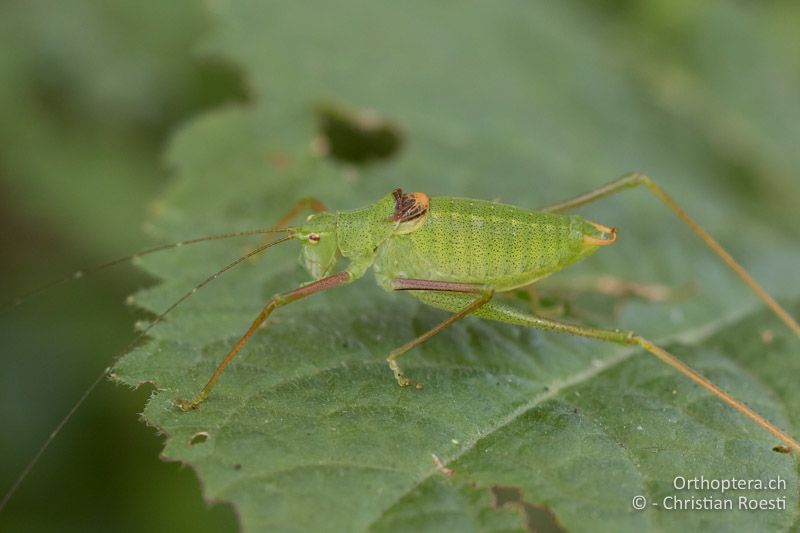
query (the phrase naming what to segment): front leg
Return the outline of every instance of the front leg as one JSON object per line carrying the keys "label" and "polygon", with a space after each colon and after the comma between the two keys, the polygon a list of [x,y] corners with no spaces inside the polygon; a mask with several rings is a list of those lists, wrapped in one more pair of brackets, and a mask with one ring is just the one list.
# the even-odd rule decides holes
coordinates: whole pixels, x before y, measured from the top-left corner
{"label": "front leg", "polygon": [[339,273],[317,280],[288,292],[277,294],[270,299],[248,329],[230,350],[222,360],[203,389],[191,400],[175,400],[174,402],[181,410],[186,411],[196,409],[208,396],[218,379],[236,355],[271,314],[275,309],[316,293],[338,287],[353,281],[354,277],[350,272],[344,271]]}

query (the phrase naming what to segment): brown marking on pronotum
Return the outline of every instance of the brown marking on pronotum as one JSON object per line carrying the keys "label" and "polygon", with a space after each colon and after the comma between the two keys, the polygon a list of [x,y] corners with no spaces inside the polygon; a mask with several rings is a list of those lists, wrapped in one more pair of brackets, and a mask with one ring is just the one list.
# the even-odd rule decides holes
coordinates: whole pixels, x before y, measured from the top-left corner
{"label": "brown marking on pronotum", "polygon": [[393,195],[395,200],[395,208],[391,220],[399,223],[413,220],[427,215],[429,208],[429,198],[426,194],[421,192],[404,193],[398,188],[393,191]]}

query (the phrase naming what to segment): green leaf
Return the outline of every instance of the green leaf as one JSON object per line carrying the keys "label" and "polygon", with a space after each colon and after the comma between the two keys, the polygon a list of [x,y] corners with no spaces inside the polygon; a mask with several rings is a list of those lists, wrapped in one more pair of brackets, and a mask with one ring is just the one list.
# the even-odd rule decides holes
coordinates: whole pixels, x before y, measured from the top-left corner
{"label": "green leaf", "polygon": [[[793,456],[773,452],[774,439],[657,361],[637,350],[468,318],[405,356],[405,370],[426,386],[420,391],[397,388],[383,358],[389,351],[434,326],[446,316],[403,295],[385,293],[365,280],[280,309],[224,374],[209,400],[196,412],[180,413],[171,400],[193,396],[271,295],[306,281],[290,243],[245,263],[196,294],[151,332],[151,341],[116,365],[116,377],[129,384],[156,383],[144,417],[168,436],[164,456],[194,466],[209,498],[233,502],[245,530],[504,530],[562,528],[572,531],[682,531],[702,528],[787,531],[797,527],[798,466]],[[237,62],[248,75],[256,105],[204,114],[180,132],[167,155],[177,174],[171,190],[156,204],[151,233],[163,240],[269,225],[297,198],[314,194],[334,209],[351,209],[373,201],[397,186],[430,194],[501,199],[530,209],[587,191],[635,167],[646,171],[662,183],[770,289],[786,298],[796,297],[797,215],[785,209],[762,221],[756,209],[738,209],[748,197],[699,126],[705,118],[663,104],[645,78],[652,66],[648,53],[615,56],[622,44],[636,45],[636,37],[607,31],[601,14],[579,3],[492,5],[476,2],[456,6],[426,2],[387,4],[354,0],[340,3],[224,2],[217,5],[219,25],[204,49]],[[686,362],[790,432],[798,432],[798,341],[776,319],[757,310],[757,299],[651,195],[634,190],[583,210],[591,219],[620,228],[619,243],[564,273],[563,277],[605,274],[672,287],[695,282],[697,293],[677,303],[626,302],[618,316],[599,319],[603,326],[633,329],[665,344]],[[359,117],[373,109],[402,135],[399,152],[387,159],[358,167],[321,157],[315,110],[324,103]],[[156,314],[253,243],[219,242],[145,259],[142,266],[164,282],[132,298],[139,307]],[[666,496],[786,498],[786,511],[633,511],[631,499],[640,494],[659,504]],[[785,480],[788,488],[776,491],[679,491],[671,487],[675,476]],[[749,187],[778,187],[782,176],[760,175]],[[449,477],[433,463],[432,454],[455,472]],[[735,23],[748,12],[731,8]],[[760,158],[764,146],[746,144]]]}

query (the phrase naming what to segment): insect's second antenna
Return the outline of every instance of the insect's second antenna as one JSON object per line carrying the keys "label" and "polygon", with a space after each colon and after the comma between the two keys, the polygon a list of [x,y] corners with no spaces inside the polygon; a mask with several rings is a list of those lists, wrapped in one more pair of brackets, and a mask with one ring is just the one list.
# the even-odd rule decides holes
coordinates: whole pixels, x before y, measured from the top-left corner
{"label": "insect's second antenna", "polygon": [[292,239],[291,228],[255,230],[247,232],[224,234],[188,240],[152,248],[104,264],[94,269],[103,268],[142,255],[197,242],[246,235],[281,232],[290,232],[290,234],[273,241],[261,245],[244,255],[237,258],[203,280],[188,291],[156,317],[119,352],[114,357],[111,364],[100,373],[60,421],[11,486],[0,501],[0,513],[2,511],[50,444],[94,390],[109,373],[116,363],[133,348],[154,327],[162,321],[167,315],[201,289],[229,270],[256,255],[271,247]]}
{"label": "insect's second antenna", "polygon": [[81,269],[22,294],[9,301],[0,304],[0,313],[5,312],[18,306],[41,293],[70,281],[80,279],[89,274],[99,271],[158,252],[204,242],[240,237],[278,233],[286,233],[292,230],[288,227],[278,227],[280,228],[259,229],[217,234],[154,246],[143,250],[102,263]]}

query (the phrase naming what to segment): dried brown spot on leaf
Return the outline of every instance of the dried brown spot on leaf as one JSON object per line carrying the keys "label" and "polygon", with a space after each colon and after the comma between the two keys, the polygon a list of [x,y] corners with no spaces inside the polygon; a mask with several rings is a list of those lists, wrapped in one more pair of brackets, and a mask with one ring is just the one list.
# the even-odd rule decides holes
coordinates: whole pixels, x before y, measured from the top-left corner
{"label": "dried brown spot on leaf", "polygon": [[496,509],[511,508],[517,511],[523,519],[525,530],[534,533],[563,533],[567,531],[561,524],[551,508],[543,504],[534,504],[524,500],[522,491],[519,487],[511,486],[494,485],[489,488],[492,498],[492,507]]}

